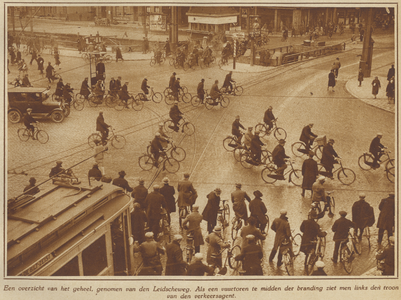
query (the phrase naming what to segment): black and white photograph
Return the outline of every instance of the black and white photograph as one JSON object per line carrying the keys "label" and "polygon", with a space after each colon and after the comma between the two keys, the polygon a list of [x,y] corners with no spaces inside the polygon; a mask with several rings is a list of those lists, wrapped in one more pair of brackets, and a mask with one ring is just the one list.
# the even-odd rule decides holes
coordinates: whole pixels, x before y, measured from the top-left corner
{"label": "black and white photograph", "polygon": [[2,268],[0,294],[3,299],[111,299],[128,298],[171,299],[334,298],[349,296],[359,299],[399,299],[401,284],[399,276],[399,187],[398,183],[399,135],[398,93],[399,43],[398,2],[267,2],[152,2],[75,1],[71,2],[3,2],[4,55],[3,59],[2,186],[3,193]]}

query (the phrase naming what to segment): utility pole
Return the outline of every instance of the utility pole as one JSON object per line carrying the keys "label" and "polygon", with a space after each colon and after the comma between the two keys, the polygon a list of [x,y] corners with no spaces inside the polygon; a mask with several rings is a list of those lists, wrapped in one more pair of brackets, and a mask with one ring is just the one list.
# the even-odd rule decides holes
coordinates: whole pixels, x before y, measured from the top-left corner
{"label": "utility pole", "polygon": [[33,11],[32,7],[29,8],[30,16],[30,21],[29,19],[30,24],[30,28],[32,33],[33,33]]}
{"label": "utility pole", "polygon": [[361,60],[360,65],[360,69],[361,67],[365,78],[366,77],[370,77],[371,75],[372,62],[373,50],[373,46],[374,42],[371,36],[372,32],[372,28],[373,10],[372,8],[369,8],[367,15],[366,29],[364,33],[363,47]]}
{"label": "utility pole", "polygon": [[171,43],[172,49],[174,52],[176,48],[178,43],[178,10],[177,6],[172,6],[171,9],[171,38],[172,36]]}
{"label": "utility pole", "polygon": [[147,37],[147,29],[146,25],[147,15],[146,17],[147,13],[147,9],[146,6],[144,6],[142,7],[143,11],[142,16],[142,20],[143,28],[144,36]]}

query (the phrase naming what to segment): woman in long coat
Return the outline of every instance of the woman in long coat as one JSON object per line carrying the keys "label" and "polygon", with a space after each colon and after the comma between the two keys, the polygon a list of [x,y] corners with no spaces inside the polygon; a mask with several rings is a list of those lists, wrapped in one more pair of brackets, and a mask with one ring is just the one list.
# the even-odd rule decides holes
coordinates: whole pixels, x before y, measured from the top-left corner
{"label": "woman in long coat", "polygon": [[329,74],[328,77],[329,78],[328,83],[328,92],[330,89],[331,86],[331,91],[335,92],[334,91],[334,87],[336,83],[334,71],[334,69],[332,69]]}
{"label": "woman in long coat", "polygon": [[221,191],[218,187],[216,189],[207,195],[208,201],[202,213],[203,219],[204,220],[208,222],[207,229],[208,227],[208,231],[210,234],[213,230],[217,223],[217,218],[218,212],[220,205],[220,197]]}
{"label": "woman in long coat", "polygon": [[312,186],[315,181],[316,181],[316,177],[318,176],[318,168],[317,163],[313,158],[314,154],[311,150],[309,153],[309,158],[303,162],[302,169],[303,180],[302,185],[302,194],[301,194],[304,198],[305,194],[305,190],[312,190]]}
{"label": "woman in long coat", "polygon": [[375,100],[377,95],[379,91],[379,90],[381,87],[380,81],[379,80],[377,76],[376,76],[374,80],[372,82],[372,95],[373,93]]}

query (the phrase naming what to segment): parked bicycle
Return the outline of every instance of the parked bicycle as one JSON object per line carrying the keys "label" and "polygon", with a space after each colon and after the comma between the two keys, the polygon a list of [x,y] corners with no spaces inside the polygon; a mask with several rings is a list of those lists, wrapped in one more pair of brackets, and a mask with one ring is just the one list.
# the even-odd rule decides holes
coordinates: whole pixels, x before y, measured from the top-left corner
{"label": "parked bicycle", "polygon": [[[290,168],[283,174],[284,176],[288,174],[289,174],[289,178],[288,181],[292,183],[296,186],[301,186],[303,180],[302,171],[298,169],[294,169],[293,165],[294,161],[288,160],[289,162]],[[261,174],[262,178],[266,183],[271,184],[275,183],[278,179],[279,174],[278,176],[276,173],[276,166],[271,163],[266,165],[266,167],[262,170]]]}
{"label": "parked bicycle", "polygon": [[[333,177],[335,173],[337,173],[337,177],[342,184],[346,185],[350,185],[355,181],[356,177],[354,171],[348,168],[344,168],[342,162],[342,160],[338,158],[337,161],[339,165],[339,167],[332,172]],[[331,173],[327,172],[323,165],[319,164],[318,165],[318,173],[322,175],[331,178]]]}
{"label": "parked bicycle", "polygon": [[241,96],[243,92],[243,87],[238,85],[237,86],[235,80],[232,84],[232,90],[230,91],[229,92],[228,87],[222,87],[220,90],[221,93],[226,94],[232,95],[235,96]]}
{"label": "parked bicycle", "polygon": [[[392,152],[384,149],[383,154],[383,155],[380,161],[376,161],[379,166],[383,164],[385,164],[385,169],[386,175],[389,181],[393,183],[394,183],[395,179],[395,160],[391,158],[389,154]],[[358,163],[361,169],[366,170],[377,169],[373,167],[374,155],[368,152],[363,153],[358,159]],[[383,156],[385,157],[383,160]]]}
{"label": "parked bicycle", "polygon": [[[109,127],[109,134],[107,139],[106,142],[111,142],[112,146],[118,149],[122,149],[125,145],[126,144],[126,140],[124,136],[116,134],[113,127]],[[102,137],[101,133],[97,132],[92,134],[88,137],[88,143],[91,148],[92,148],[96,147],[95,140],[101,141]]]}
{"label": "parked bicycle", "polygon": [[38,123],[36,123],[35,122],[33,134],[32,131],[25,127],[21,128],[19,128],[17,132],[20,140],[25,142],[29,140],[31,137],[33,140],[37,140],[42,144],[44,144],[48,142],[49,138],[48,134],[43,130],[39,129]]}
{"label": "parked bicycle", "polygon": [[[182,118],[178,123],[178,127],[181,128],[181,132],[189,136],[193,135],[195,131],[195,127],[192,123],[188,121],[183,117]],[[174,122],[170,119],[164,122],[164,129],[166,133],[172,133],[174,130]]]}
{"label": "parked bicycle", "polygon": [[268,130],[267,127],[268,126],[264,123],[258,123],[255,127],[255,131],[259,131],[260,134],[259,135],[260,137],[264,137],[273,133],[276,139],[278,140],[283,139],[285,140],[287,136],[287,135],[286,131],[282,128],[281,127],[277,127],[277,122],[278,118],[276,118],[276,119],[272,121],[273,125],[273,127]]}
{"label": "parked bicycle", "polygon": [[323,148],[326,144],[326,136],[322,136],[324,137],[318,137],[313,141],[314,145],[312,143],[310,150],[306,149],[306,144],[301,141],[295,142],[292,146],[291,145],[293,154],[298,157],[301,157],[309,154],[309,151],[312,151],[319,160],[321,160],[322,156]]}

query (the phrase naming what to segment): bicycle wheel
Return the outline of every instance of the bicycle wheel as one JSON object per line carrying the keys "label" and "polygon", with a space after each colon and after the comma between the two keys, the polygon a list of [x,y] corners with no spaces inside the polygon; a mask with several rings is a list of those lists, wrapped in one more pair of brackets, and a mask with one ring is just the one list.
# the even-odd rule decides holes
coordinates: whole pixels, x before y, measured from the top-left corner
{"label": "bicycle wheel", "polygon": [[188,122],[186,122],[182,125],[182,129],[185,134],[189,136],[193,135],[195,131],[195,127],[192,123]]}
{"label": "bicycle wheel", "polygon": [[321,145],[317,147],[315,151],[315,156],[320,160],[321,160],[324,146]]}
{"label": "bicycle wheel", "polygon": [[173,105],[175,100],[173,95],[170,94],[166,96],[165,99],[165,103],[168,105]]}
{"label": "bicycle wheel", "polygon": [[155,65],[156,63],[155,59],[152,57],[150,61],[150,65],[151,67]]}
{"label": "bicycle wheel", "polygon": [[302,171],[297,169],[294,169],[290,174],[290,181],[296,186],[301,186],[303,180]]}
{"label": "bicycle wheel", "polygon": [[234,270],[238,270],[241,264],[241,262],[240,261],[236,261],[235,258],[236,256],[240,255],[241,251],[241,247],[239,245],[235,245],[229,252],[228,262],[231,269]]}
{"label": "bicycle wheel", "polygon": [[286,271],[289,276],[293,276],[294,275],[294,271],[293,260],[290,255],[289,251],[287,250],[285,254],[284,253],[282,259],[283,259]]}
{"label": "bicycle wheel", "polygon": [[267,164],[272,162],[272,154],[269,150],[265,149],[263,149],[262,152],[261,159],[263,164]]}
{"label": "bicycle wheel", "polygon": [[353,183],[355,181],[356,177],[355,172],[348,168],[342,168],[344,169],[340,170],[339,169],[338,176],[339,181],[345,185],[349,185]]}
{"label": "bicycle wheel", "polygon": [[120,111],[124,110],[124,108],[128,105],[122,100],[119,100],[117,104],[113,107],[118,111]]}
{"label": "bicycle wheel", "polygon": [[181,100],[185,103],[190,103],[192,97],[191,94],[187,93],[183,93],[185,94],[182,94]]}
{"label": "bicycle wheel", "polygon": [[36,134],[36,137],[39,142],[43,144],[47,143],[49,139],[49,137],[47,133],[43,130],[38,130]]}
{"label": "bicycle wheel", "polygon": [[216,103],[210,98],[206,98],[205,101],[205,105],[206,109],[210,110],[214,108],[212,107],[214,107]]}
{"label": "bicycle wheel", "polygon": [[331,196],[330,199],[330,204],[332,213],[336,212],[335,211],[335,200],[333,196]]}
{"label": "bicycle wheel", "polygon": [[361,169],[365,170],[369,170],[372,168],[374,159],[373,155],[372,155],[368,153],[363,153],[358,159],[358,165],[359,165]]}
{"label": "bicycle wheel", "polygon": [[351,254],[349,248],[345,245],[346,246],[342,246],[340,252],[340,260],[343,265],[345,271],[349,274],[352,272],[352,261]]}
{"label": "bicycle wheel", "polygon": [[91,134],[88,138],[88,143],[91,148],[94,148],[96,146],[95,141],[95,140],[99,140],[100,141],[102,139],[100,134],[98,133],[95,133]]}
{"label": "bicycle wheel", "polygon": [[267,129],[265,125],[266,124],[260,123],[258,123],[255,127],[255,132],[257,131],[259,132],[259,136],[262,137],[263,137],[267,135]]}
{"label": "bicycle wheel", "polygon": [[230,99],[227,97],[222,97],[221,100],[220,104],[223,108],[227,108],[228,107],[230,103]]}
{"label": "bicycle wheel", "polygon": [[153,162],[153,158],[149,155],[146,154],[140,157],[139,156],[138,162],[141,169],[145,171],[150,171],[153,167],[154,166]]}
{"label": "bicycle wheel", "polygon": [[262,178],[266,183],[271,184],[275,183],[277,180],[277,179],[270,177],[269,176],[269,175],[273,175],[275,174],[274,169],[268,166],[267,166],[262,170],[261,175]]}
{"label": "bicycle wheel", "polygon": [[198,107],[201,103],[201,99],[196,95],[192,97],[191,100],[191,105],[195,107]]}
{"label": "bicycle wheel", "polygon": [[292,244],[293,246],[293,252],[295,256],[298,256],[300,252],[300,250],[302,239],[302,235],[299,233],[297,233],[293,238]]}
{"label": "bicycle wheel", "polygon": [[292,148],[292,153],[297,157],[301,157],[306,154],[307,154],[308,151],[307,151],[304,143],[302,142],[297,142],[293,144],[292,143],[291,150]]}
{"label": "bicycle wheel", "polygon": [[277,127],[274,132],[274,135],[277,140],[283,139],[285,140],[287,136],[287,134],[285,130],[283,128]]}
{"label": "bicycle wheel", "polygon": [[369,251],[371,247],[370,238],[370,229],[369,227],[365,227],[364,231],[364,235],[367,239],[368,241],[368,245]]}
{"label": "bicycle wheel", "polygon": [[360,255],[362,252],[362,242],[358,237],[354,236],[351,240],[353,247],[354,248],[356,253]]}
{"label": "bicycle wheel", "polygon": [[318,257],[315,253],[315,250],[312,250],[309,254],[306,264],[306,271],[307,275],[311,275],[313,272],[316,261],[317,263]]}
{"label": "bicycle wheel", "polygon": [[174,130],[174,124],[172,120],[168,120],[164,122],[164,129],[166,133],[172,133]]}
{"label": "bicycle wheel", "polygon": [[164,93],[164,97],[166,97],[172,93],[172,90],[168,87],[164,90],[163,95]]}
{"label": "bicycle wheel", "polygon": [[114,136],[111,142],[112,146],[118,149],[122,149],[125,145],[126,144],[126,140],[124,136],[120,135],[114,135]]}
{"label": "bicycle wheel", "polygon": [[167,172],[171,173],[175,173],[180,169],[180,165],[178,161],[176,159],[172,158],[167,158],[164,162],[164,167]]}
{"label": "bicycle wheel", "polygon": [[110,95],[108,95],[105,99],[106,106],[107,106],[111,108],[115,107],[116,106],[118,102],[118,98]]}
{"label": "bicycle wheel", "polygon": [[230,216],[230,209],[228,203],[225,203],[223,209],[223,220],[224,218],[223,223],[224,221],[223,227],[226,228],[229,226]]}
{"label": "bicycle wheel", "polygon": [[74,109],[77,109],[75,110],[79,111],[83,110],[84,106],[84,100],[82,100],[77,98],[72,102]]}
{"label": "bicycle wheel", "polygon": [[229,136],[223,140],[223,147],[224,147],[226,151],[233,152],[237,147],[237,143],[235,139],[233,137]]}
{"label": "bicycle wheel", "polygon": [[186,153],[184,149],[180,147],[174,147],[171,151],[171,157],[178,161],[179,162],[183,161],[186,157]]}
{"label": "bicycle wheel", "polygon": [[141,111],[143,109],[144,105],[143,100],[142,102],[139,98],[135,97],[132,101],[131,105],[134,110],[137,111]]}
{"label": "bicycle wheel", "polygon": [[320,237],[319,250],[320,255],[322,259],[325,255],[326,245],[326,237],[324,236],[322,237]]}
{"label": "bicycle wheel", "polygon": [[228,94],[227,87],[223,86],[222,88],[221,86],[220,92],[223,94]]}
{"label": "bicycle wheel", "polygon": [[180,87],[182,88],[183,93],[188,94],[188,88],[185,86]]}
{"label": "bicycle wheel", "polygon": [[240,86],[236,86],[236,88],[234,90],[234,95],[237,96],[241,96],[243,92],[243,88]]}
{"label": "bicycle wheel", "polygon": [[90,96],[88,98],[89,106],[92,107],[96,107],[98,106],[100,101],[98,101],[100,100],[96,98],[98,97]]}
{"label": "bicycle wheel", "polygon": [[29,140],[30,134],[29,136],[29,132],[27,128],[19,128],[17,132],[18,134],[18,136],[20,140],[25,142]]}
{"label": "bicycle wheel", "polygon": [[236,217],[234,217],[232,222],[231,233],[231,234],[233,241],[238,237],[239,225],[240,223],[239,222],[240,220]]}
{"label": "bicycle wheel", "polygon": [[152,98],[153,102],[158,103],[160,103],[163,99],[163,95],[159,92],[157,92],[153,94]]}
{"label": "bicycle wheel", "polygon": [[387,169],[386,170],[386,175],[388,179],[391,183],[394,183],[395,181],[395,167],[391,167]]}
{"label": "bicycle wheel", "polygon": [[241,158],[245,158],[244,154],[246,151],[245,149],[241,147],[242,148],[237,147],[239,148],[235,148],[233,152],[235,160],[239,162],[241,162]]}
{"label": "bicycle wheel", "polygon": [[243,167],[247,169],[250,169],[255,165],[251,162],[253,162],[251,154],[249,152],[245,152],[240,159],[240,162]]}

